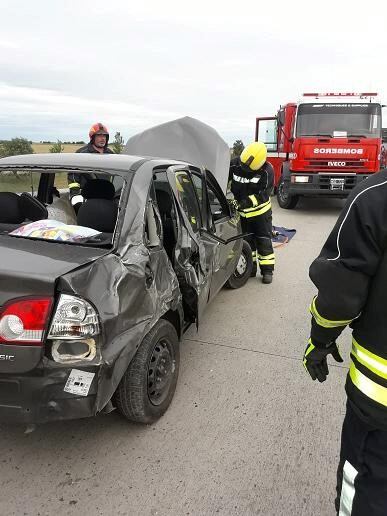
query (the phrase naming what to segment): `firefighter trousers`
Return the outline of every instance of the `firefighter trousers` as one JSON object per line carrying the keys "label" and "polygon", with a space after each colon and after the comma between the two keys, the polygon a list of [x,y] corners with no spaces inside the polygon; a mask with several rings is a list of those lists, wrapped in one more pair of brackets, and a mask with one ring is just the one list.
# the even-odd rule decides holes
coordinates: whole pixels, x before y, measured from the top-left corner
{"label": "firefighter trousers", "polygon": [[340,459],[337,475],[337,486],[336,511],[339,516],[387,516],[387,431],[374,428],[362,421],[348,402],[342,432]]}
{"label": "firefighter trousers", "polygon": [[257,264],[259,264],[261,274],[267,272],[272,273],[274,269],[275,260],[272,243],[272,212],[270,210],[260,215],[249,218],[245,218],[241,216],[242,232],[251,234],[244,239],[249,243],[252,250],[254,269],[256,272],[257,268]]}

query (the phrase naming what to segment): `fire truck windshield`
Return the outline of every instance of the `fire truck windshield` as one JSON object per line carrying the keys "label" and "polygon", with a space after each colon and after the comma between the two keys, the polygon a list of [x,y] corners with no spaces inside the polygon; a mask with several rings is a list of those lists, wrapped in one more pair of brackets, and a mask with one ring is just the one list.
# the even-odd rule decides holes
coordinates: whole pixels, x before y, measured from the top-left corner
{"label": "fire truck windshield", "polygon": [[319,103],[311,104],[300,104],[298,108],[297,116],[296,137],[316,136],[337,137],[348,137],[352,136],[361,137],[380,137],[381,133],[381,108],[380,104],[370,103],[345,103],[341,104],[337,103]]}

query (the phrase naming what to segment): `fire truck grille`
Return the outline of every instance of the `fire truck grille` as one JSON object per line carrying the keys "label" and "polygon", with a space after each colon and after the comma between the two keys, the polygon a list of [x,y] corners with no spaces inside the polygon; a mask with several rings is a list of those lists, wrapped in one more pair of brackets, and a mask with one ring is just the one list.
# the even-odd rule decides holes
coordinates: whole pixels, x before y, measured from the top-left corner
{"label": "fire truck grille", "polygon": [[356,176],[354,175],[345,176],[341,176],[337,174],[331,175],[325,174],[323,175],[319,175],[319,185],[320,189],[327,189],[327,190],[331,189],[331,179],[343,179],[344,181],[344,189],[353,189],[356,184]]}
{"label": "fire truck grille", "polygon": [[343,159],[341,160],[336,158],[327,160],[315,159],[312,158],[308,160],[305,168],[308,169],[332,170],[333,169],[364,169],[366,166],[366,162],[355,159]]}

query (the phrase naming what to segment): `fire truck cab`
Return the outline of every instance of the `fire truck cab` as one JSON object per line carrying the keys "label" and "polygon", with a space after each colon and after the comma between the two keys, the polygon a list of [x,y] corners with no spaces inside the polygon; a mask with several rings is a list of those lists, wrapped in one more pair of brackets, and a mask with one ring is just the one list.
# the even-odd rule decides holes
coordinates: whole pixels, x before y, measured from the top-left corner
{"label": "fire truck cab", "polygon": [[345,198],[357,184],[386,166],[387,153],[382,153],[382,137],[381,104],[376,100],[377,93],[304,93],[302,101],[281,106],[276,117],[260,117],[256,119],[255,140],[264,142],[268,150],[268,160],[273,166],[275,173],[275,186],[279,205],[286,209],[293,209],[301,196],[326,196]]}

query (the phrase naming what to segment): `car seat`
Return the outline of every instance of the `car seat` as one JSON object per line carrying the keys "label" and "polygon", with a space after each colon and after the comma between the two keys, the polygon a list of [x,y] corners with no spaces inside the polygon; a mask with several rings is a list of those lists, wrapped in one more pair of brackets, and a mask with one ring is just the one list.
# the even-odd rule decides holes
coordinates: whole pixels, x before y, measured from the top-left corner
{"label": "car seat", "polygon": [[164,247],[169,257],[172,261],[174,247],[175,247],[177,239],[176,238],[176,224],[173,217],[174,211],[172,199],[170,194],[164,190],[156,189],[156,197],[159,210],[162,222],[163,230],[164,243]]}
{"label": "car seat", "polygon": [[91,228],[104,233],[113,233],[117,218],[118,208],[116,202],[114,201],[115,189],[112,183],[105,179],[93,179],[88,181],[82,189],[81,193],[85,201],[80,207],[77,214],[77,224],[83,226]]}
{"label": "car seat", "polygon": [[25,222],[31,222],[39,220],[47,219],[48,215],[46,207],[37,199],[33,197],[28,193],[23,193],[19,196],[18,194],[11,192],[0,192],[0,231],[11,231],[15,229]]}

